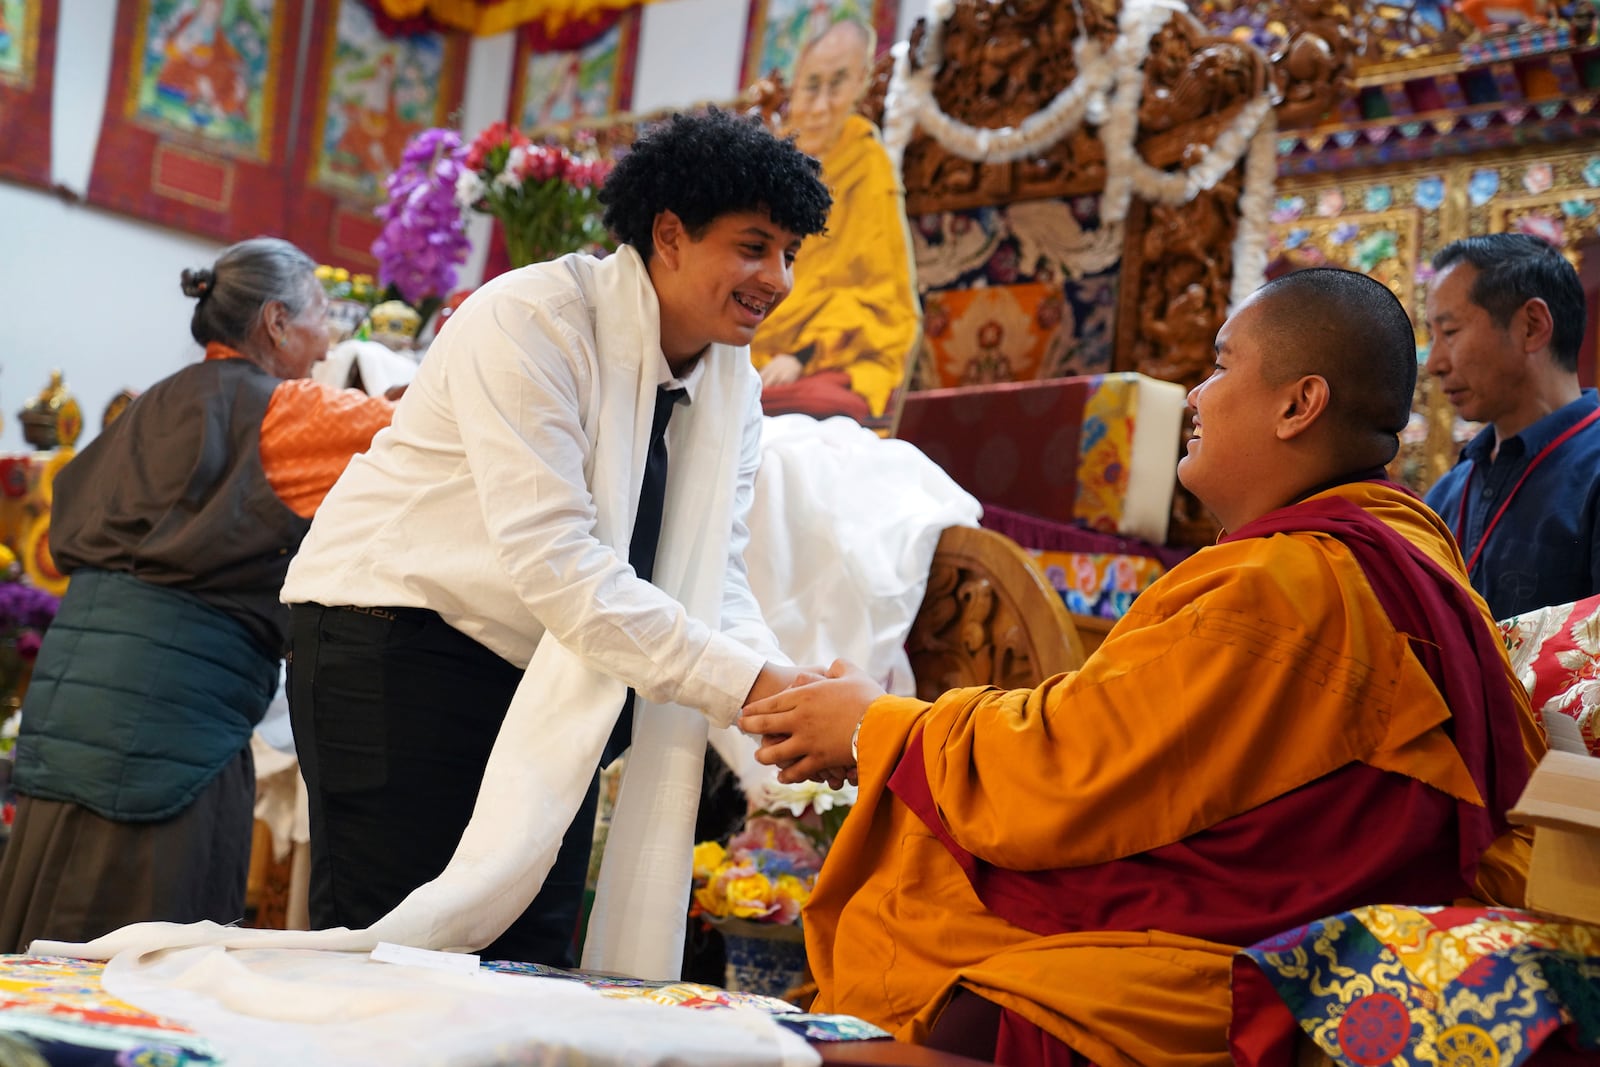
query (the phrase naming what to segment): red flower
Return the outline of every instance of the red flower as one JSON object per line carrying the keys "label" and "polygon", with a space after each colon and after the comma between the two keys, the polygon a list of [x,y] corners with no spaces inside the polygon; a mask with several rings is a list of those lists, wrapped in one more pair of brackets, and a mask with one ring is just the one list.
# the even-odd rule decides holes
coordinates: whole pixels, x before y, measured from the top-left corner
{"label": "red flower", "polygon": [[[521,133],[502,121],[492,124],[480,133],[468,150],[464,163],[469,169],[482,171],[488,165],[490,156],[498,149],[508,153],[511,147],[529,144],[528,139]],[[503,166],[504,155],[499,159]]]}

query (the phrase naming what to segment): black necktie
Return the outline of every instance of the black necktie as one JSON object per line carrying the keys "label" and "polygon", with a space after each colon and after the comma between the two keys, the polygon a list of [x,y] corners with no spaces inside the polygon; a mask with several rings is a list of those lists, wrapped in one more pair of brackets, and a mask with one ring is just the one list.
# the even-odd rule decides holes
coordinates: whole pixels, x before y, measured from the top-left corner
{"label": "black necktie", "polygon": [[[682,393],[682,389],[658,388],[650,440],[636,516],[629,549],[629,562],[640,579],[651,581],[661,530],[668,459],[665,435],[674,405]],[[635,693],[630,687],[615,727],[602,753],[601,767],[607,765],[624,752],[631,742],[632,722]]]}

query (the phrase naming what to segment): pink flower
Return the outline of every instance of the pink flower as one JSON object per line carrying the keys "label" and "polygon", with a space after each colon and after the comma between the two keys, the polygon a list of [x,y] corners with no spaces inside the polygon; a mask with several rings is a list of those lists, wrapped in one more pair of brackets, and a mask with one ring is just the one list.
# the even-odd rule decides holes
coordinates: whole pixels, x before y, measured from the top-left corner
{"label": "pink flower", "polygon": [[744,829],[731,840],[728,847],[729,856],[739,862],[754,861],[764,870],[786,873],[813,873],[821,869],[822,855],[812,838],[801,830],[793,820],[758,814],[748,820]]}

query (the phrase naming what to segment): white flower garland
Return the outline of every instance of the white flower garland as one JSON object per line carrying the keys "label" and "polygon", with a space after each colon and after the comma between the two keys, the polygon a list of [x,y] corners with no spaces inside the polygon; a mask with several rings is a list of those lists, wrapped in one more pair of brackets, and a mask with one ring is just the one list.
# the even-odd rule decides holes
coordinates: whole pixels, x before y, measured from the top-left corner
{"label": "white flower garland", "polygon": [[1277,130],[1275,114],[1269,110],[1254,135],[1245,164],[1245,179],[1240,201],[1239,223],[1233,247],[1233,276],[1230,297],[1230,312],[1266,281],[1268,230],[1269,215],[1273,201],[1277,171]]}
{"label": "white flower garland", "polygon": [[1044,107],[1013,127],[993,129],[968,125],[942,112],[933,93],[934,76],[942,62],[944,25],[955,9],[956,0],[932,0],[926,20],[925,53],[919,70],[911,73],[908,41],[894,45],[895,66],[886,92],[882,128],[884,144],[897,167],[902,167],[905,148],[919,124],[948,152],[979,163],[1004,163],[1041,154],[1087,121],[1097,125],[1106,153],[1106,179],[1101,212],[1101,228],[1119,236],[1133,196],[1168,204],[1184,203],[1211,189],[1249,153],[1240,201],[1240,223],[1234,246],[1233,304],[1260,285],[1264,275],[1265,230],[1276,176],[1274,101],[1270,91],[1248,102],[1191,167],[1171,173],[1149,165],[1137,152],[1138,107],[1144,92],[1143,68],[1151,40],[1184,5],[1176,0],[1126,0],[1119,15],[1118,36],[1108,53],[1084,36],[1073,45],[1079,76]]}

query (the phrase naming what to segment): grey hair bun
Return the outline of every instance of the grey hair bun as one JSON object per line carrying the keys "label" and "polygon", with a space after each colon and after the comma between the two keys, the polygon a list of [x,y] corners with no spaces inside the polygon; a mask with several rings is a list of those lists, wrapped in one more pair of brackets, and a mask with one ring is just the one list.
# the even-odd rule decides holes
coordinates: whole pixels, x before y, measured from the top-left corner
{"label": "grey hair bun", "polygon": [[190,297],[202,299],[211,293],[215,280],[215,273],[209,268],[184,269],[181,275],[181,285],[183,293]]}

